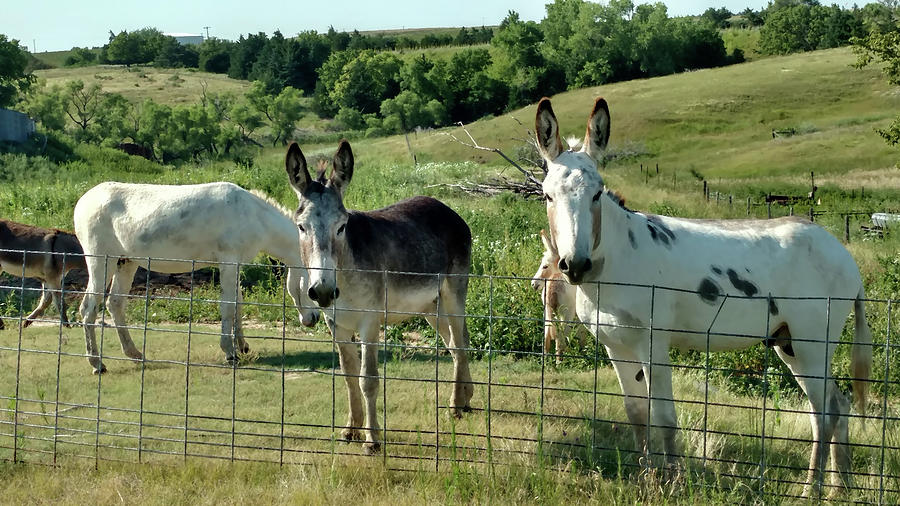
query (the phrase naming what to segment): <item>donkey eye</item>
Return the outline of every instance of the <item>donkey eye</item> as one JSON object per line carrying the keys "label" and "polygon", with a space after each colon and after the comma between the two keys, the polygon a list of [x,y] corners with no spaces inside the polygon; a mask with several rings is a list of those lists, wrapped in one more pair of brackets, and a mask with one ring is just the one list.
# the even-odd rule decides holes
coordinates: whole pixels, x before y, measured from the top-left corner
{"label": "donkey eye", "polygon": [[339,235],[343,233],[345,229],[345,225],[342,225],[338,228],[337,233]]}
{"label": "donkey eye", "polygon": [[301,232],[305,232],[305,228],[302,225],[298,224],[297,225],[298,227]]}
{"label": "donkey eye", "polygon": [[602,189],[601,191],[598,191],[593,198],[594,203],[595,202],[598,201],[602,193]]}

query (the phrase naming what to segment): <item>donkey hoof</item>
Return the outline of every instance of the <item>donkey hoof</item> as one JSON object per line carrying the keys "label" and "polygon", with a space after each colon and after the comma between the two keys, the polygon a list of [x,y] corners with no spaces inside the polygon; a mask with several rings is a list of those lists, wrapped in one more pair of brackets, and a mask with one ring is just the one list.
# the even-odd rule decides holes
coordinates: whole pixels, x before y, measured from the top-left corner
{"label": "donkey hoof", "polygon": [[367,455],[371,456],[376,455],[380,452],[381,446],[379,442],[372,441],[364,443],[364,450]]}
{"label": "donkey hoof", "polygon": [[101,364],[99,368],[93,368],[93,372],[91,372],[95,375],[102,374],[107,372],[106,366]]}
{"label": "donkey hoof", "polygon": [[23,323],[22,327],[25,328],[29,327],[33,322],[34,324],[34,320],[26,319]]}
{"label": "donkey hoof", "polygon": [[346,428],[342,430],[341,435],[342,440],[346,442],[358,441],[362,439],[361,435],[359,431],[355,429]]}

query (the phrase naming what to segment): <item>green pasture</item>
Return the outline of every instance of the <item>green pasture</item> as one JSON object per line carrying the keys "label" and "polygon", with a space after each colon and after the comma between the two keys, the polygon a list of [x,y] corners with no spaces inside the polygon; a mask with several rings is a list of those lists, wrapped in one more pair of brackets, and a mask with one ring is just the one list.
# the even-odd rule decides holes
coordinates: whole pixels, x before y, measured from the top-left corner
{"label": "green pasture", "polygon": [[[469,140],[462,128],[449,128],[404,136],[351,139],[357,166],[344,199],[348,208],[374,209],[415,194],[435,195],[460,213],[473,231],[473,273],[524,279],[474,278],[467,303],[473,350],[474,411],[457,421],[447,416],[448,384],[432,380],[450,378],[449,356],[435,352],[432,332],[419,321],[389,328],[380,370],[385,375],[379,415],[391,430],[383,455],[363,458],[361,446],[332,441],[346,414],[346,392],[323,324],[309,332],[292,324],[282,328],[280,280],[266,267],[246,266],[242,280],[249,304],[246,309],[253,352],[237,369],[224,367],[216,335],[219,308],[213,303],[190,304],[184,293],[155,293],[149,308],[134,300],[128,309],[138,347],[147,346],[147,363],[124,361],[112,328],[103,330],[109,375],[91,376],[80,330],[43,325],[19,333],[14,322],[22,304],[13,293],[0,296],[0,315],[11,317],[0,335],[0,433],[1,458],[50,464],[57,455],[61,469],[4,464],[9,502],[173,502],[226,503],[246,500],[326,503],[551,502],[586,500],[635,503],[755,502],[762,490],[768,503],[794,501],[775,496],[799,494],[808,461],[810,430],[805,402],[775,357],[763,347],[710,356],[710,389],[704,389],[706,359],[699,354],[674,354],[676,364],[704,367],[674,371],[682,443],[688,458],[676,477],[645,473],[634,454],[615,375],[592,345],[553,368],[537,354],[542,336],[540,299],[527,284],[542,253],[538,232],[547,226],[543,201],[507,193],[493,197],[473,196],[452,185],[470,185],[501,176],[520,181],[520,174],[494,153],[467,148],[448,136]],[[814,212],[900,210],[898,156],[875,132],[897,113],[900,97],[875,68],[854,70],[848,48],[755,60],[744,64],[574,91],[551,97],[564,136],[583,137],[588,113],[597,95],[608,99],[613,120],[609,159],[601,170],[608,185],[623,194],[630,209],[686,217],[746,217],[748,196],[753,217],[766,217],[765,194],[807,195],[812,171],[818,186]],[[42,157],[0,153],[0,216],[17,221],[71,229],[74,203],[89,187],[106,180],[183,184],[223,180],[265,191],[290,208],[297,204],[283,169],[284,147],[260,149],[248,160],[218,159],[167,167],[108,149],[51,138]],[[900,475],[896,419],[900,362],[888,343],[888,328],[897,329],[896,313],[884,303],[871,303],[867,311],[876,346],[870,414],[889,421],[851,419],[851,442],[862,444],[854,452],[853,470],[865,474],[847,500],[876,502],[879,486],[888,489],[883,502],[900,502],[894,477],[880,483],[882,444],[886,445],[884,474]],[[175,87],[172,70],[87,67],[40,72],[50,82],[101,77],[104,90],[171,103],[199,101],[201,80],[211,89],[240,91],[248,83],[181,70]],[[860,266],[871,299],[900,298],[897,233],[874,239],[859,230],[866,217],[852,219],[849,248]],[[524,141],[534,121],[534,106],[466,126],[476,141],[517,159],[531,156]],[[307,160],[331,156],[337,144],[319,123],[297,133]],[[844,236],[840,214],[821,214],[815,219],[839,238]],[[836,376],[848,375],[847,346],[841,345],[833,364]],[[216,287],[203,285],[194,292],[198,299],[216,299]],[[232,423],[235,430],[235,458],[269,462],[232,464]],[[702,180],[721,198],[703,199]],[[796,203],[794,214],[806,215],[811,202]],[[775,205],[773,216],[787,215],[791,208]],[[702,466],[705,423],[707,471]],[[281,434],[282,398],[287,425]]]}
{"label": "green pasture", "polygon": [[[147,362],[135,363],[123,358],[112,329],[104,329],[103,352],[109,372],[99,377],[90,373],[79,328],[61,329],[53,325],[1,333],[0,363],[6,372],[0,379],[0,458],[35,464],[62,462],[77,469],[96,464],[111,474],[124,463],[201,465],[205,458],[214,469],[225,461],[254,461],[340,471],[346,466],[398,472],[397,480],[433,481],[432,470],[445,477],[461,473],[474,482],[490,483],[492,475],[501,477],[531,469],[551,491],[559,478],[607,495],[596,479],[616,489],[629,480],[634,488],[624,498],[664,492],[675,504],[702,498],[751,502],[758,494],[791,496],[801,493],[809,449],[810,432],[805,400],[791,393],[774,400],[731,394],[714,380],[707,389],[703,371],[678,372],[675,387],[685,460],[677,478],[647,476],[640,460],[631,451],[632,439],[615,377],[610,366],[555,368],[539,359],[494,354],[472,362],[472,373],[476,386],[472,412],[456,420],[446,412],[453,362],[422,339],[406,348],[387,344],[379,355],[382,392],[378,399],[379,419],[388,432],[380,455],[364,458],[362,446],[335,441],[346,420],[346,389],[324,327],[311,332],[273,324],[252,326],[251,353],[236,369],[223,364],[215,325],[198,323],[188,325],[162,324],[132,329],[137,346],[146,352]],[[896,422],[856,420],[851,425],[857,487],[871,490],[854,492],[847,497],[860,501],[876,501],[882,469],[881,438],[886,428],[886,446],[897,447]],[[883,473],[896,476],[900,469],[900,456],[890,450],[885,457]],[[286,487],[311,471],[276,471],[286,474]],[[889,491],[899,485],[892,477],[883,484]],[[890,491],[883,497],[887,503],[900,499]],[[759,482],[761,461],[766,467]],[[35,466],[34,476],[45,473]]]}

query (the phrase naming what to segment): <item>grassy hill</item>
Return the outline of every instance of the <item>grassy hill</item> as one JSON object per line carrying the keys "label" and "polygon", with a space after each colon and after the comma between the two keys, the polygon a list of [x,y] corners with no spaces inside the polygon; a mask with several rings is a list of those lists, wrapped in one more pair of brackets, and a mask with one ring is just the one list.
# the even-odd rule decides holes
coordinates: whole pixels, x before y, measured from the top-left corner
{"label": "grassy hill", "polygon": [[[564,136],[583,137],[586,117],[595,97],[604,96],[610,104],[612,119],[611,150],[645,152],[644,161],[658,163],[665,170],[694,171],[709,179],[779,179],[806,178],[811,169],[841,184],[854,184],[853,178],[842,178],[838,175],[865,173],[867,178],[887,177],[891,185],[900,186],[900,178],[895,178],[897,151],[887,146],[872,129],[886,126],[900,105],[899,91],[887,84],[876,68],[857,70],[849,66],[855,60],[849,49],[843,48],[760,60],[723,68],[702,70],[657,78],[625,82],[567,92],[551,98]],[[533,105],[499,117],[481,120],[468,127],[479,143],[513,153],[534,121]],[[440,131],[417,134],[413,147],[423,159],[439,161],[468,160],[493,164],[502,163],[499,157],[454,143]],[[408,156],[403,136],[361,141],[380,156],[401,159]],[[612,162],[610,169],[637,167],[638,161]],[[794,136],[773,138],[772,130],[796,130]],[[460,137],[466,135],[458,128],[447,131]]]}
{"label": "grassy hill", "polygon": [[129,67],[110,65],[97,65],[77,68],[58,68],[35,71],[38,77],[46,80],[49,85],[62,84],[68,81],[79,79],[88,84],[96,82],[102,85],[104,91],[119,93],[134,102],[141,102],[148,98],[158,102],[171,105],[183,103],[194,103],[199,101],[204,83],[208,86],[208,91],[243,93],[249,86],[248,82],[229,78],[225,75],[185,69],[163,69],[152,67]]}

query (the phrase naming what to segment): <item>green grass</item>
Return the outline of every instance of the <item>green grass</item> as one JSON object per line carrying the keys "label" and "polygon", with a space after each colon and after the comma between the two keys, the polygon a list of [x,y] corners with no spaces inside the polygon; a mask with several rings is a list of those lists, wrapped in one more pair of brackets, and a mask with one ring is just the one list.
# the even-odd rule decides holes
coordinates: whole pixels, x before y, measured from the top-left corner
{"label": "green grass", "polygon": [[38,77],[46,80],[49,85],[60,84],[73,80],[82,80],[86,84],[97,83],[101,85],[104,91],[121,94],[134,103],[139,103],[147,99],[170,105],[183,104],[191,104],[199,102],[205,84],[209,92],[231,92],[239,95],[245,92],[250,82],[232,79],[223,74],[209,73],[186,69],[163,69],[152,67],[105,65],[94,65],[75,68],[59,68],[34,71]]}
{"label": "green grass", "polygon": [[[47,353],[16,352],[18,332],[1,333],[0,367],[9,372],[1,378],[0,459],[16,459],[33,464],[52,464],[55,456],[67,464],[58,472],[30,466],[12,473],[39,483],[90,466],[99,458],[100,471],[87,473],[99,484],[91,491],[50,489],[66,502],[89,494],[107,494],[127,476],[137,476],[132,494],[150,493],[167,480],[177,489],[197,465],[225,473],[224,458],[301,465],[295,470],[236,465],[239,474],[247,473],[250,491],[268,481],[249,477],[269,468],[286,483],[277,493],[365,494],[362,483],[344,489],[330,482],[320,492],[308,479],[331,468],[339,475],[365,469],[396,485],[382,485],[383,500],[403,499],[407,493],[432,491],[468,499],[482,498],[487,485],[503,490],[525,477],[533,497],[615,497],[672,501],[679,504],[704,497],[714,501],[753,501],[758,491],[759,462],[764,451],[767,465],[763,490],[768,494],[799,494],[803,480],[808,454],[809,423],[806,415],[790,411],[807,409],[804,399],[789,394],[768,405],[763,425],[762,398],[732,395],[714,381],[709,390],[710,409],[705,411],[702,373],[677,373],[675,387],[685,460],[679,482],[673,485],[641,475],[638,458],[630,452],[632,441],[612,369],[603,365],[596,373],[596,409],[593,394],[595,375],[592,367],[542,368],[541,362],[502,356],[472,362],[475,411],[456,421],[447,414],[448,383],[434,384],[435,373],[443,382],[451,379],[452,363],[443,352],[435,365],[435,351],[391,348],[379,357],[384,393],[378,399],[379,419],[389,430],[383,455],[365,458],[359,445],[333,441],[346,419],[346,392],[324,326],[312,333],[289,326],[283,343],[281,329],[271,324],[253,326],[252,356],[238,368],[223,367],[215,325],[193,324],[189,335],[185,325],[153,325],[150,330],[134,329],[135,342],[150,360],[142,365],[123,359],[111,329],[106,329],[103,352],[110,372],[97,378],[82,355],[81,329],[33,328],[23,332],[21,348],[51,350]],[[882,424],[853,422],[850,427],[855,448],[854,471],[878,474]],[[900,468],[896,456],[889,452],[885,472],[896,475]],[[857,486],[878,490],[878,477],[860,477]],[[110,461],[177,466],[143,469]],[[873,501],[877,491],[851,494],[854,500]],[[211,497],[221,496],[229,487],[213,486]],[[25,487],[16,493],[28,498],[36,487]],[[895,431],[888,427],[889,445],[897,445]],[[11,402],[18,377],[18,403]],[[759,442],[763,429],[767,437],[764,449]],[[489,432],[486,410],[489,403],[491,411]],[[190,340],[190,367],[185,365]],[[704,446],[708,473],[703,473]],[[885,501],[900,500],[888,492]]]}

